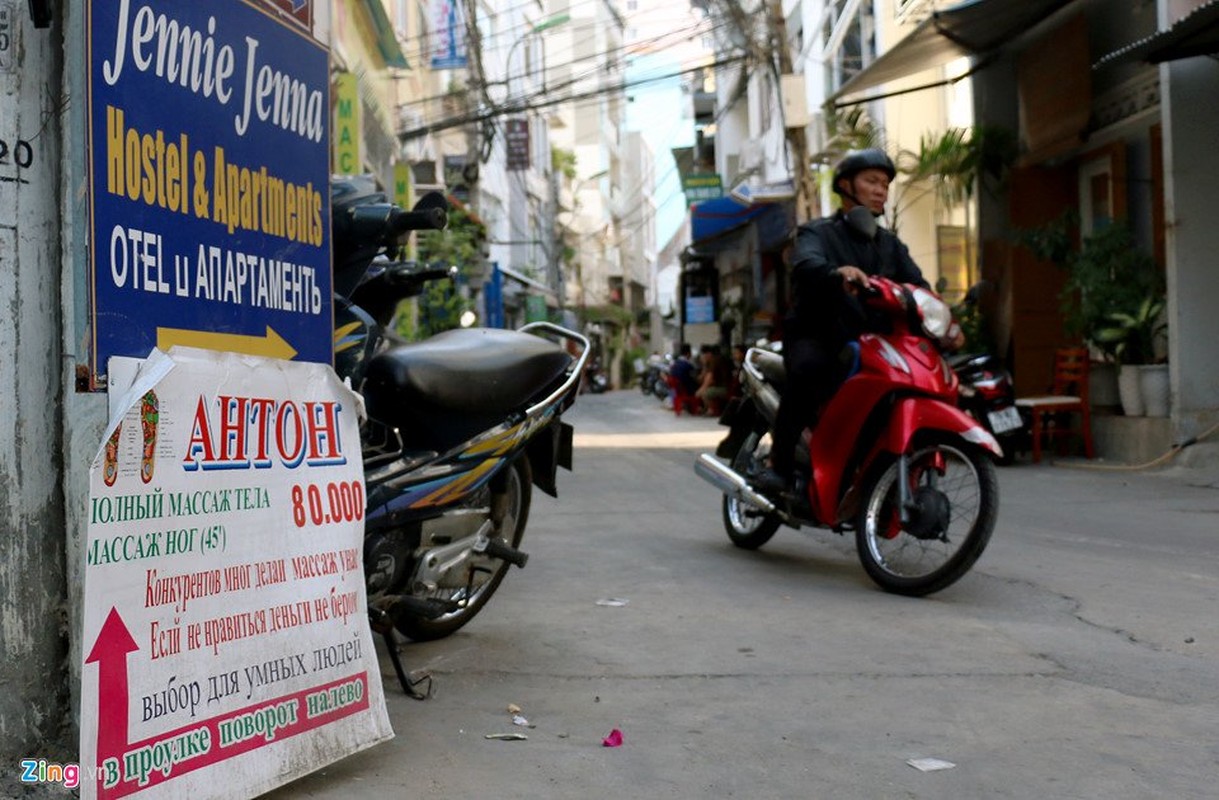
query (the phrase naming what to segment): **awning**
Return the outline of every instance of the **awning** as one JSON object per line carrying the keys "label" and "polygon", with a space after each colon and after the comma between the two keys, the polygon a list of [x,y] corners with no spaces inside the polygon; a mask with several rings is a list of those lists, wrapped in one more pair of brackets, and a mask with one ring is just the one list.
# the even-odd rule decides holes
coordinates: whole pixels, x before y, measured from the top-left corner
{"label": "awning", "polygon": [[730,196],[726,196],[697,203],[691,205],[691,239],[693,244],[727,234],[749,223],[768,207],[764,204],[745,205]]}
{"label": "awning", "polygon": [[942,66],[964,56],[983,56],[996,51],[1073,0],[967,0],[946,10],[933,12],[907,35],[847,82],[830,98],[831,102],[934,67]]}
{"label": "awning", "polygon": [[363,0],[363,4],[371,18],[372,25],[378,51],[388,67],[408,69],[408,63],[398,41],[394,28],[387,15],[381,0]]}
{"label": "awning", "polygon": [[555,296],[555,290],[545,284],[522,273],[512,268],[500,265],[498,269],[504,276],[513,280],[528,288],[545,295]]}
{"label": "awning", "polygon": [[1200,6],[1168,28],[1108,54],[1101,58],[1093,65],[1093,69],[1109,64],[1142,61],[1154,64],[1195,56],[1219,53],[1219,0],[1212,1]]}
{"label": "awning", "polygon": [[691,243],[686,252],[687,256],[709,256],[735,247],[751,225],[756,229],[756,245],[762,252],[778,250],[789,240],[796,226],[795,206],[793,201],[744,204],[729,196],[691,205]]}

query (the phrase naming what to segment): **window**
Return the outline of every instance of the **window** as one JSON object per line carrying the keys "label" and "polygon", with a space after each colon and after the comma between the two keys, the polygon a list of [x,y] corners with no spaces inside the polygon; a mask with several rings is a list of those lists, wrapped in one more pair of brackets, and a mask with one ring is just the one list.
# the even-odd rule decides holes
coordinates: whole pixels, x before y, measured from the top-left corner
{"label": "window", "polygon": [[841,3],[832,15],[826,15],[822,31],[826,50],[827,88],[831,93],[870,64],[876,56],[876,29],[872,3],[860,3],[857,13],[842,17],[837,16],[844,10]]}
{"label": "window", "polygon": [[936,227],[939,276],[944,285],[942,293],[945,299],[951,302],[957,301],[964,296],[972,282],[971,256],[967,240],[967,230],[962,226],[940,225]]}
{"label": "window", "polygon": [[1122,143],[1115,143],[1084,154],[1081,158],[1078,173],[1078,182],[1081,238],[1101,231],[1115,220],[1125,218],[1127,211],[1125,185],[1126,167],[1125,163],[1126,153]]}

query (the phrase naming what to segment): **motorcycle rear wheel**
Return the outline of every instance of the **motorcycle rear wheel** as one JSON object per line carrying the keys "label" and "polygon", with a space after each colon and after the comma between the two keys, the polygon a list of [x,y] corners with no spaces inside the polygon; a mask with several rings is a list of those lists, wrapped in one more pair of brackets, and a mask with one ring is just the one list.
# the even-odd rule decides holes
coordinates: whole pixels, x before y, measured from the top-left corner
{"label": "motorcycle rear wheel", "polygon": [[[472,620],[486,604],[502,582],[510,566],[508,562],[485,556],[474,556],[478,564],[491,570],[491,575],[480,575],[484,579],[473,586],[472,590],[441,588],[420,597],[433,597],[463,603],[460,609],[431,620],[415,617],[400,617],[396,624],[397,631],[415,641],[431,641],[449,636]],[[500,534],[506,543],[519,549],[527,523],[531,505],[532,474],[529,459],[522,454],[507,470],[505,490],[508,494],[508,505]],[[470,502],[476,505],[489,505],[489,489],[485,489]]]}
{"label": "motorcycle rear wheel", "polygon": [[[908,596],[922,596],[944,589],[962,577],[979,558],[991,537],[998,512],[998,481],[992,459],[979,448],[956,435],[935,432],[920,439],[909,458],[911,490],[941,495],[948,505],[948,526],[940,536],[919,536],[902,526],[898,513],[897,459],[891,456],[874,471],[862,495],[863,500],[856,525],[856,541],[859,558],[869,576],[885,591]],[[942,459],[943,473],[935,465]]]}
{"label": "motorcycle rear wheel", "polygon": [[[734,545],[743,549],[755,550],[768,543],[782,523],[775,514],[765,514],[743,502],[725,495],[722,502],[722,518],[726,533]],[[731,461],[732,469],[743,476],[755,473],[764,466],[767,449],[762,446],[760,433],[752,432],[745,437]]]}

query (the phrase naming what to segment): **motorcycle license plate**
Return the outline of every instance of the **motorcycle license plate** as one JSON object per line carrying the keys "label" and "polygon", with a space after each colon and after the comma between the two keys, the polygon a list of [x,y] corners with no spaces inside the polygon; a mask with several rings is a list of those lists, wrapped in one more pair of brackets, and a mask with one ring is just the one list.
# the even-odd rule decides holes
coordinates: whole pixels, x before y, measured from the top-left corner
{"label": "motorcycle license plate", "polygon": [[995,433],[1000,434],[1019,428],[1023,425],[1022,419],[1017,409],[1013,405],[998,411],[988,412],[988,418],[991,426]]}

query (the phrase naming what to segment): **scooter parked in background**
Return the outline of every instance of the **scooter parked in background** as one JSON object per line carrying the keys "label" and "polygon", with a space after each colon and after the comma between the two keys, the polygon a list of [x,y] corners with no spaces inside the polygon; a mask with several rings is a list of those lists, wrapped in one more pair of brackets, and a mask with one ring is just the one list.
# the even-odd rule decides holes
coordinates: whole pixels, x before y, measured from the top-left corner
{"label": "scooter parked in background", "polygon": [[639,388],[644,395],[651,395],[663,400],[667,399],[669,390],[666,378],[668,374],[671,358],[652,353],[648,358],[641,374]]}
{"label": "scooter parked in background", "polygon": [[[1028,450],[1030,446],[1029,424],[1018,410],[1012,376],[1000,358],[977,347],[973,352],[958,353],[947,357],[947,361],[956,373],[960,383],[958,406],[979,421],[999,441],[1004,455],[996,461],[1001,465],[1012,464],[1016,453]],[[964,327],[974,328],[979,334],[983,328],[983,305],[988,297],[993,299],[995,291],[993,284],[983,279],[969,288],[960,304],[954,308],[954,314]]]}
{"label": "scooter parked in background", "polygon": [[946,359],[960,380],[958,406],[980,422],[997,439],[1003,450],[1003,456],[996,461],[1006,466],[1012,463],[1016,452],[1027,450],[1029,443],[1029,428],[1015,404],[1016,397],[1011,375],[996,355],[976,354],[954,354]]}
{"label": "scooter parked in background", "polygon": [[604,369],[600,358],[594,358],[589,364],[586,377],[588,390],[594,394],[602,394],[610,388],[610,381],[608,376]]}

